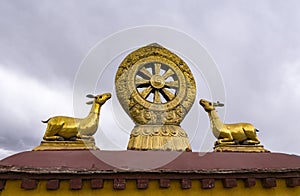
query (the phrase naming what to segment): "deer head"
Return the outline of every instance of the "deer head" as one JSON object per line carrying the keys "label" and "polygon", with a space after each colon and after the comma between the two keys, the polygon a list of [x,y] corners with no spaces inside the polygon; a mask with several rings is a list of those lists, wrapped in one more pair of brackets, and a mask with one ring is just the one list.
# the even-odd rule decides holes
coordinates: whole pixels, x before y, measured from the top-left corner
{"label": "deer head", "polygon": [[212,102],[202,99],[199,101],[199,102],[202,107],[203,107],[206,112],[208,112],[216,109],[214,108],[216,107],[223,107],[224,105],[222,102],[221,104],[218,100],[216,103]]}
{"label": "deer head", "polygon": [[101,105],[103,105],[107,100],[111,98],[111,94],[109,93],[103,93],[105,94],[95,95],[97,96],[90,94],[86,95],[86,97],[91,98],[95,99],[93,100],[95,101],[89,101],[85,103],[87,104],[93,104],[93,102],[97,103]]}

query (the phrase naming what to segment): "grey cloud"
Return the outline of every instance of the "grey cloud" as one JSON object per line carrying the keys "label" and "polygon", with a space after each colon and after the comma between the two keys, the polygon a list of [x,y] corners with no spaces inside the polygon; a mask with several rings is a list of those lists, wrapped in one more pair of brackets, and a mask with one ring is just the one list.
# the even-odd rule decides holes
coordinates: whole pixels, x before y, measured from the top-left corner
{"label": "grey cloud", "polygon": [[[293,122],[298,120],[300,108],[298,101],[300,97],[292,83],[300,84],[299,73],[290,66],[297,66],[300,62],[299,54],[300,50],[300,14],[298,10],[299,1],[220,1],[216,2],[206,1],[91,1],[87,2],[59,1],[0,1],[0,66],[6,66],[19,72],[24,73],[30,78],[35,78],[40,84],[54,83],[59,89],[60,83],[66,83],[71,90],[80,63],[93,45],[116,31],[138,25],[158,25],[169,26],[180,30],[192,36],[206,47],[218,65],[223,78],[227,93],[226,106],[226,121],[230,122],[239,121],[246,121],[253,122],[262,131],[258,134],[263,143],[271,150],[300,154],[299,136]],[[1,140],[1,147],[5,149],[22,150],[22,145],[12,145],[22,141],[27,146],[34,146],[40,136],[26,137],[22,133],[20,139],[16,133],[23,132],[30,132],[31,126],[21,127],[22,122],[11,125],[5,121],[12,115],[8,110],[0,113],[1,131],[1,137],[7,138],[5,141]],[[42,118],[28,114],[29,121]],[[206,119],[206,114],[201,110],[201,118]],[[293,82],[287,82],[287,77],[295,78]],[[43,129],[36,125],[35,129]],[[204,98],[209,95],[203,94]],[[288,106],[284,103],[289,102]],[[26,113],[29,111],[20,111]]]}

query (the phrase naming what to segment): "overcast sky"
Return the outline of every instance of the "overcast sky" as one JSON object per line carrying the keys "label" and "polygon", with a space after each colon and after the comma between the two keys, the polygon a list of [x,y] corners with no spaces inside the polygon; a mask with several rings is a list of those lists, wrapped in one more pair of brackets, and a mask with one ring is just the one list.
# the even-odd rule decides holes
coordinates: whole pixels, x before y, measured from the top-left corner
{"label": "overcast sky", "polygon": [[[156,25],[174,28],[191,36],[205,47],[217,65],[223,80],[226,94],[225,107],[225,121],[229,123],[245,121],[253,123],[260,131],[258,136],[265,147],[273,152],[280,152],[300,155],[300,130],[299,126],[300,116],[300,1],[287,0],[268,1],[264,0],[248,1],[244,0],[238,1],[201,1],[197,0],[181,1],[128,1],[73,1],[63,0],[33,1],[3,0],[0,3],[0,112],[0,159],[17,152],[29,150],[40,144],[46,126],[39,121],[57,115],[73,115],[73,88],[77,73],[84,58],[97,43],[114,33],[124,29],[145,25]],[[207,132],[209,120],[207,115],[198,104],[199,98],[209,98],[209,93],[199,85],[197,97],[193,108],[198,111],[201,125],[197,130],[187,130],[193,138],[192,145],[193,151],[207,151],[208,148],[201,147],[202,139],[206,138],[212,149],[214,139],[211,132]],[[108,126],[103,123],[97,137],[97,145],[104,150],[125,150],[129,135],[126,131],[121,139],[117,132],[106,135]],[[121,59],[112,59],[116,64],[108,73],[112,79],[106,87],[99,87],[99,92],[114,91],[112,84],[116,69]],[[113,101],[105,107],[105,112],[110,112]],[[89,107],[84,105],[85,97],[82,102],[88,113]],[[196,78],[199,84],[203,78]]]}

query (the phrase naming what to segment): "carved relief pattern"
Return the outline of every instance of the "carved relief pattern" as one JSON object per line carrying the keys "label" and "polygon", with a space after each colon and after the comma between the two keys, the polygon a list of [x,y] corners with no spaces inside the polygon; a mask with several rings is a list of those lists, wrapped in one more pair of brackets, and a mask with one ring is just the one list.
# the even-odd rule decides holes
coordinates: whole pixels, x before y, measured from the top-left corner
{"label": "carved relief pattern", "polygon": [[187,137],[187,135],[185,131],[181,128],[177,126],[167,125],[165,126],[139,126],[137,129],[137,127],[132,130],[131,135],[132,137],[141,136],[163,136],[182,137]]}

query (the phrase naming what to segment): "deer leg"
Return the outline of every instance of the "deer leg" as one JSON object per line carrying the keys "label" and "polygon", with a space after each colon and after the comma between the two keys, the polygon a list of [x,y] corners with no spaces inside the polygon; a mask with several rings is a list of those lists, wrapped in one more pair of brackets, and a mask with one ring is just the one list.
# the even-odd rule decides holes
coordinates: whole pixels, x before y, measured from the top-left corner
{"label": "deer leg", "polygon": [[69,138],[70,141],[76,141],[77,139],[78,138],[74,136],[74,137]]}
{"label": "deer leg", "polygon": [[81,139],[85,140],[89,140],[94,141],[94,137],[93,136],[85,135],[81,135],[79,131],[78,134],[76,136],[78,140],[82,140]]}
{"label": "deer leg", "polygon": [[79,133],[75,136],[73,136],[67,139],[70,141],[82,140],[81,139],[82,137]]}
{"label": "deer leg", "polygon": [[65,139],[63,137],[59,136],[44,136],[43,139],[49,141],[62,141]]}
{"label": "deer leg", "polygon": [[247,136],[248,136],[246,140],[242,142],[244,143],[243,144],[247,145],[248,144],[252,145],[255,144],[259,144],[260,142],[255,132],[252,132],[255,134],[250,135],[250,138],[248,134]]}
{"label": "deer leg", "polygon": [[236,144],[236,143],[233,139],[232,135],[229,133],[223,133],[224,137],[222,138],[218,138],[217,144],[221,145]]}
{"label": "deer leg", "polygon": [[255,144],[259,144],[260,142],[257,136],[253,137],[255,138],[250,138],[252,139],[251,142],[252,140]]}
{"label": "deer leg", "polygon": [[231,140],[229,140],[226,138],[222,139],[220,139],[217,141],[218,145],[232,145],[236,144],[236,142]]}
{"label": "deer leg", "polygon": [[56,126],[52,126],[50,123],[49,125],[48,123],[47,128],[43,137],[44,140],[55,141],[63,141],[64,139],[63,137],[59,136],[56,135],[60,129],[60,126],[59,128]]}
{"label": "deer leg", "polygon": [[233,139],[226,138],[222,138],[224,139],[217,139],[219,140],[215,142],[219,145],[229,145],[227,144],[232,145],[236,144],[236,141],[231,140]]}
{"label": "deer leg", "polygon": [[64,141],[64,138],[60,136],[44,136],[43,139],[49,141]]}
{"label": "deer leg", "polygon": [[81,138],[85,140],[89,140],[94,141],[94,137],[92,136],[86,135],[82,135]]}
{"label": "deer leg", "polygon": [[243,141],[244,146],[245,145],[248,145],[259,144],[260,142],[261,141],[253,140],[247,140]]}

